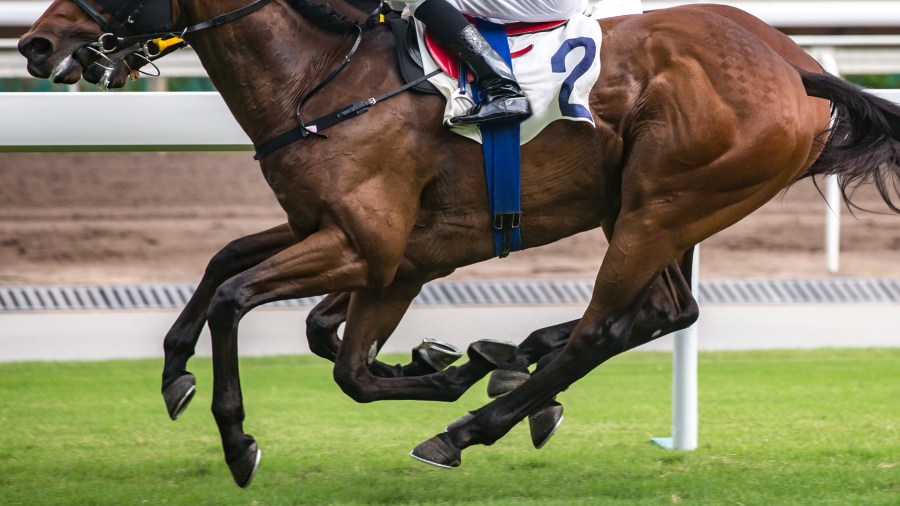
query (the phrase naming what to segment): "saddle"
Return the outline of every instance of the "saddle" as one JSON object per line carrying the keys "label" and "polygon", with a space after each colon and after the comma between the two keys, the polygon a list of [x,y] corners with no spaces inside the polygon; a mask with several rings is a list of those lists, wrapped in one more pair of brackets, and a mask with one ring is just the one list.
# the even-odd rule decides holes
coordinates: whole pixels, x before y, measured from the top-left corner
{"label": "saddle", "polygon": [[[387,20],[394,38],[398,64],[401,75],[406,83],[424,77],[423,62],[419,48],[415,26],[405,18],[398,17]],[[417,84],[410,89],[421,93],[441,95],[440,91],[432,84],[426,80]]]}

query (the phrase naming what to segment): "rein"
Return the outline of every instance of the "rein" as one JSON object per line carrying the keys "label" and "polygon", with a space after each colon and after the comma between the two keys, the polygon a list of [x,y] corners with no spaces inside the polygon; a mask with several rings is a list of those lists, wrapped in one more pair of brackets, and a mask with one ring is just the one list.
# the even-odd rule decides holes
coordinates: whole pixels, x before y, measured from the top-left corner
{"label": "rein", "polygon": [[[143,58],[152,65],[152,58],[161,56],[166,49],[165,45],[174,44],[171,49],[177,49],[187,44],[182,40],[185,35],[225,24],[250,14],[269,4],[273,0],[257,0],[240,8],[179,30],[174,27],[181,21],[172,22],[171,3],[167,0],[96,0],[107,11],[113,13],[109,20],[86,0],[72,0],[105,31],[97,41],[87,46],[109,60],[107,54],[138,44],[142,49],[133,53]],[[357,33],[355,41],[342,62],[308,92],[296,101],[295,116],[298,126],[255,146],[254,160],[259,160],[296,141],[313,135],[328,138],[320,131],[369,111],[369,107],[409,89],[441,72],[436,70],[383,94],[354,102],[313,120],[310,124],[305,123],[301,116],[302,105],[329,84],[345,69],[360,46],[364,32],[383,21],[386,4],[381,2],[362,24],[351,24]],[[129,26],[142,33],[122,38],[119,34]],[[166,5],[161,8],[146,5],[153,2],[162,2]],[[325,15],[344,18],[329,8]],[[148,12],[153,13],[149,22],[141,16]],[[157,50],[154,54],[147,48],[156,43]],[[178,43],[160,40],[167,36]],[[159,16],[161,12],[165,13],[165,20]]]}
{"label": "rein", "polygon": [[313,135],[323,138],[329,138],[320,132],[339,123],[368,112],[369,108],[384,100],[409,89],[441,72],[440,68],[390,91],[378,96],[360,100],[331,112],[313,120],[307,125],[301,117],[301,107],[306,101],[333,81],[341,71],[345,69],[360,45],[365,30],[375,26],[374,19],[382,14],[383,4],[370,14],[366,22],[362,25],[353,25],[357,31],[356,40],[348,53],[340,64],[307,93],[297,101],[295,108],[295,116],[298,126],[255,146],[254,160],[259,160],[292,143]]}

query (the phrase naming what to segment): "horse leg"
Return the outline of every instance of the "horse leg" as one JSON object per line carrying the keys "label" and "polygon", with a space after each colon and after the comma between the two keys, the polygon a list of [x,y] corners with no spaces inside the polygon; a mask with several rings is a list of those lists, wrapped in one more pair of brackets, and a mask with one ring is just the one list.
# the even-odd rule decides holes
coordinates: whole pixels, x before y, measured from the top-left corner
{"label": "horse leg", "polygon": [[[643,340],[640,336],[662,336],[685,328],[695,321],[698,315],[698,308],[691,291],[690,283],[694,248],[690,248],[679,261],[670,263],[659,277],[654,281],[647,299],[642,306],[634,325],[633,334],[638,341]],[[492,372],[488,386],[488,395],[492,398],[502,396],[526,381],[530,375],[529,367],[542,359],[562,350],[568,341],[569,335],[581,319],[579,319],[547,327],[534,331],[519,344],[516,353]]]}
{"label": "horse leg", "polygon": [[206,315],[212,296],[221,283],[236,274],[255,265],[297,241],[297,239],[286,224],[262,232],[234,240],[212,257],[197,288],[166,335],[164,341],[165,360],[162,377],[162,392],[170,419],[175,420],[183,413],[191,399],[195,390],[195,377],[186,370],[188,360],[194,353],[199,336],[206,322]]}
{"label": "horse leg", "polygon": [[591,302],[585,314],[574,328],[565,347],[558,355],[520,386],[504,396],[497,399],[481,410],[470,420],[426,441],[415,448],[411,454],[414,458],[443,467],[456,467],[461,461],[461,450],[473,444],[491,444],[504,435],[517,423],[530,413],[535,412],[559,393],[600,364],[627,349],[632,326],[638,315],[656,277],[677,253],[658,233],[631,233],[633,227],[640,231],[645,220],[636,217],[634,226],[618,224],[598,275]]}
{"label": "horse leg", "polygon": [[338,327],[345,322],[347,306],[350,299],[350,293],[341,292],[328,295],[311,310],[306,320],[306,335],[310,351],[315,355],[333,362],[342,342],[338,336]]}
{"label": "horse leg", "polygon": [[[690,248],[680,261],[670,263],[659,277],[655,280],[634,324],[628,350],[651,340],[688,327],[695,321],[699,314],[699,309],[691,291],[690,282],[694,248]],[[581,320],[575,320],[537,330],[532,333],[520,344],[516,354],[491,374],[488,386],[488,395],[493,398],[502,396],[525,382],[530,377],[529,368],[532,364],[537,364],[536,371],[548,364],[565,346],[571,333]],[[557,401],[551,400],[528,416],[533,445],[537,448],[543,447],[561,423],[563,408]],[[476,412],[471,412],[455,422],[451,423],[450,427],[471,418]]]}
{"label": "horse leg", "polygon": [[385,377],[376,375],[372,368],[370,351],[374,345],[380,347],[393,332],[423,284],[422,280],[397,280],[390,286],[377,290],[366,290],[355,292],[351,298],[344,338],[335,363],[334,374],[335,380],[345,393],[358,402],[370,402],[389,399],[406,399],[454,401],[476,382],[485,376],[515,351],[515,345],[487,340],[474,342],[468,349],[469,361],[461,366],[422,375]]}
{"label": "horse leg", "polygon": [[[249,484],[258,465],[260,452],[255,440],[243,431],[244,412],[239,373],[237,343],[239,322],[246,313],[257,306],[275,301],[307,297],[329,293],[363,291],[391,285],[400,266],[409,236],[415,221],[417,200],[379,194],[377,198],[387,198],[389,213],[384,220],[378,220],[372,212],[360,214],[344,212],[341,226],[323,226],[300,241],[290,245],[252,267],[232,276],[216,288],[207,313],[213,352],[213,389],[212,412],[221,437],[224,456],[235,482],[243,488]],[[382,208],[380,202],[367,202],[367,210]],[[387,226],[373,228],[369,225],[374,220]]]}
{"label": "horse leg", "polygon": [[208,322],[211,334],[213,357],[213,392],[212,411],[220,433],[225,458],[234,479],[242,488],[249,484],[258,465],[261,454],[254,439],[243,431],[244,412],[239,374],[237,350],[237,329],[240,319],[253,307],[273,301],[354,289],[365,284],[365,265],[358,256],[352,255],[346,236],[335,230],[328,229],[314,233],[302,241],[279,252],[253,267],[233,276],[216,288],[208,309]]}
{"label": "horse leg", "polygon": [[[310,349],[316,355],[334,362],[342,342],[338,335],[338,329],[346,320],[350,294],[346,293],[329,294],[311,310],[306,321],[306,334]],[[380,377],[418,376],[440,372],[462,355],[453,345],[432,340],[424,340],[421,344],[413,349],[411,363],[403,365],[389,365],[378,360],[370,360],[369,367],[373,375]],[[429,280],[445,277],[450,271],[429,276]],[[385,338],[371,351],[376,351],[384,344]]]}

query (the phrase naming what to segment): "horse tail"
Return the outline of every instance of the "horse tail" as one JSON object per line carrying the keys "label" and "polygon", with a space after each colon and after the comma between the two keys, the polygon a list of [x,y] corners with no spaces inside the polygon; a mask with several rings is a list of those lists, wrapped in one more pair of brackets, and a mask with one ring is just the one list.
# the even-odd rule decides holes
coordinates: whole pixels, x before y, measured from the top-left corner
{"label": "horse tail", "polygon": [[853,208],[859,208],[849,201],[853,189],[860,184],[874,183],[882,199],[893,212],[900,213],[900,205],[894,201],[900,194],[900,106],[889,101],[866,92],[855,85],[827,73],[812,73],[796,67],[808,95],[831,101],[833,122],[822,153],[801,178],[823,175],[837,175],[844,202]]}

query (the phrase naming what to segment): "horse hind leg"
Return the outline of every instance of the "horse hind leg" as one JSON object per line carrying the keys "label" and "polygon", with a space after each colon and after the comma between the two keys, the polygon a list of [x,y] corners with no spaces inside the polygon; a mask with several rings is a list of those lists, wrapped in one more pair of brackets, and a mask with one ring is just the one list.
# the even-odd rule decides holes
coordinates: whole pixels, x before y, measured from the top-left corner
{"label": "horse hind leg", "polygon": [[473,444],[492,444],[526,416],[538,410],[559,393],[602,363],[628,349],[633,324],[637,319],[657,277],[678,253],[662,231],[645,230],[653,221],[637,215],[620,218],[598,275],[591,302],[585,314],[572,331],[565,347],[544,367],[537,371],[523,384],[506,395],[495,400],[478,412],[471,420],[426,441],[415,448],[411,455],[419,460],[441,466],[459,466],[462,450]]}
{"label": "horse hind leg", "polygon": [[[641,307],[632,332],[632,341],[643,343],[650,339],[665,335],[686,328],[696,320],[699,310],[690,288],[691,268],[694,248],[690,248],[680,259],[669,264],[652,285],[647,299]],[[579,319],[539,329],[533,332],[520,343],[516,353],[492,372],[488,386],[488,396],[494,398],[504,395],[526,381],[530,375],[529,368],[546,357],[553,356],[564,348],[572,331],[581,319]]]}
{"label": "horse hind leg", "polygon": [[196,381],[194,375],[187,371],[187,362],[194,353],[199,336],[206,322],[206,316],[212,297],[219,285],[234,275],[255,265],[297,241],[286,223],[268,230],[234,240],[212,257],[196,289],[165,337],[164,342],[165,361],[162,376],[162,393],[169,416],[174,420],[181,416],[193,397]]}
{"label": "horse hind leg", "polygon": [[[699,314],[699,309],[690,289],[691,267],[694,248],[690,248],[679,261],[672,261],[654,282],[634,324],[628,345],[629,349],[639,346],[654,339],[688,327],[695,321]],[[517,353],[491,374],[488,386],[488,395],[493,398],[503,396],[529,379],[528,367],[536,363],[536,371],[547,365],[565,346],[572,331],[580,320],[576,320],[540,329],[530,334],[520,345]],[[533,444],[536,448],[542,448],[560,426],[563,416],[563,406],[553,398],[527,417]],[[453,427],[472,418],[475,413],[470,413],[448,426]]]}

